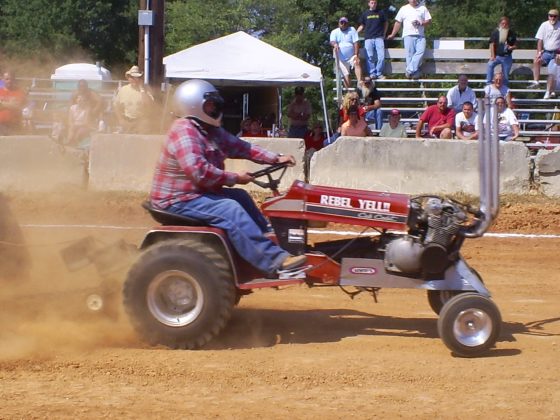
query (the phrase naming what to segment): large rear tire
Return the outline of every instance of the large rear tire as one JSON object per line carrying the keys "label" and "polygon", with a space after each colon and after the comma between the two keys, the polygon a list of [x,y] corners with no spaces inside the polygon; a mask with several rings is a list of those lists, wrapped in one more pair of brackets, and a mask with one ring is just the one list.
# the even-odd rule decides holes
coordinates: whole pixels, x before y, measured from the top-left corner
{"label": "large rear tire", "polygon": [[137,261],[132,267],[124,284],[124,307],[136,331],[152,345],[162,344],[171,348],[190,349],[200,348],[221,332],[231,317],[236,295],[229,264],[222,256],[209,246],[196,241],[183,239],[167,241],[152,246],[140,255]]}
{"label": "large rear tire", "polygon": [[456,354],[463,357],[474,357],[482,354],[493,347],[499,335],[502,321],[500,313],[493,301],[479,294],[470,292],[460,294],[451,298],[443,307],[438,320],[438,333],[447,347]]}

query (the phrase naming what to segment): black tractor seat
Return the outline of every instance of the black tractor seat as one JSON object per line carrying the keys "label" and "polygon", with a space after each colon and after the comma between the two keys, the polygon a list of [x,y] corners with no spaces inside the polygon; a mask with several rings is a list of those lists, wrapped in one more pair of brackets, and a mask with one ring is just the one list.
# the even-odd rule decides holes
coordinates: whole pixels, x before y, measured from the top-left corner
{"label": "black tractor seat", "polygon": [[163,225],[168,226],[208,226],[205,222],[200,220],[188,217],[189,216],[180,215],[153,207],[150,201],[144,201],[141,206],[148,211],[154,220]]}

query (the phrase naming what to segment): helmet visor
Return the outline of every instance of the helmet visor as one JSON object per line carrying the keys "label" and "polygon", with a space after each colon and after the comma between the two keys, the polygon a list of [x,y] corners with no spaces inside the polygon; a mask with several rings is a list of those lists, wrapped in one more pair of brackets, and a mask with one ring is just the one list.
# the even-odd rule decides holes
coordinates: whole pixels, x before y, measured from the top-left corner
{"label": "helmet visor", "polygon": [[224,101],[219,92],[215,91],[213,92],[206,92],[204,95],[204,99],[205,103],[210,102],[214,105],[212,110],[208,112],[205,111],[210,117],[215,119],[220,117],[222,113],[224,106]]}

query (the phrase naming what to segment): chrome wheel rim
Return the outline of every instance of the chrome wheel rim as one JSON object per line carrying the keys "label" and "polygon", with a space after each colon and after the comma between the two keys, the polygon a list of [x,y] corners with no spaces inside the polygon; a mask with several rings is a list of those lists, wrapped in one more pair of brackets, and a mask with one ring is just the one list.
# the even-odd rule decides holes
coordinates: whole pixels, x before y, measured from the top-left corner
{"label": "chrome wheel rim", "polygon": [[202,311],[204,300],[202,290],[198,282],[191,276],[183,271],[175,270],[170,270],[161,273],[154,278],[150,284],[147,291],[147,303],[149,310],[154,317],[158,321],[163,324],[172,327],[181,327],[189,324],[196,320]]}
{"label": "chrome wheel rim", "polygon": [[462,311],[457,316],[453,325],[453,333],[458,342],[463,345],[469,347],[474,347],[482,345],[487,341],[491,334],[493,329],[492,321],[489,315],[482,310],[473,308]]}

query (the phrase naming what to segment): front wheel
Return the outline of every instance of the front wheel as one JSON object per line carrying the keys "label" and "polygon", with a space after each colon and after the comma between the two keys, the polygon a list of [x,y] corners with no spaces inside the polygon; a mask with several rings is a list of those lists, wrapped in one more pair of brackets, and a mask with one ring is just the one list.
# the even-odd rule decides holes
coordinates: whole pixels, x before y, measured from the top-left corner
{"label": "front wheel", "polygon": [[493,347],[499,335],[502,321],[500,313],[496,305],[490,299],[476,293],[462,293],[453,297],[443,305],[438,322],[438,332],[445,345],[453,352],[462,357],[475,357]]}
{"label": "front wheel", "polygon": [[235,288],[231,278],[229,264],[222,256],[209,246],[193,240],[173,240],[156,244],[143,253],[131,269],[124,285],[124,306],[136,331],[152,345],[160,344],[173,348],[195,349],[201,347],[222,331],[231,316],[235,300]]}

